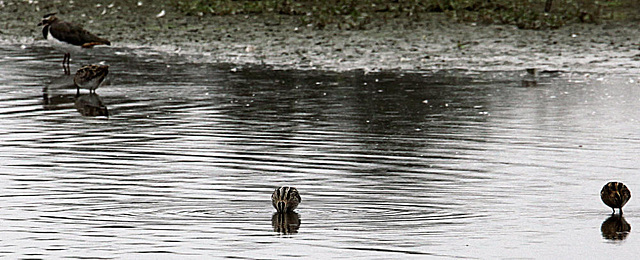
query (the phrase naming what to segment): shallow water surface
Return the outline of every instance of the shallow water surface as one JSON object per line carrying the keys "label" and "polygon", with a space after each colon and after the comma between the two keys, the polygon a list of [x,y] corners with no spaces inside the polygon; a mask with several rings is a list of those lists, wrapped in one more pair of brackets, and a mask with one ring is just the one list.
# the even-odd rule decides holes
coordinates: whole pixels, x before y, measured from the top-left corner
{"label": "shallow water surface", "polygon": [[[629,259],[637,256],[640,241],[633,227],[630,233],[615,233],[616,228],[640,224],[640,208],[633,197],[625,208],[625,219],[610,218],[610,210],[599,199],[600,188],[609,180],[624,181],[634,191],[639,190],[638,159],[640,152],[640,92],[637,78],[621,75],[592,76],[567,73],[540,73],[537,86],[523,87],[523,75],[518,72],[477,73],[468,71],[345,73],[306,71],[288,71],[193,62],[189,58],[144,50],[110,48],[73,56],[72,71],[80,64],[102,61],[111,66],[108,83],[91,96],[86,89],[78,97],[69,77],[62,75],[61,54],[44,46],[5,46],[0,49],[0,256],[10,258],[219,258],[277,259],[285,257],[384,259],[405,258],[602,258],[614,255]],[[295,214],[274,215],[269,194],[279,185],[293,185],[299,189],[303,200]]]}

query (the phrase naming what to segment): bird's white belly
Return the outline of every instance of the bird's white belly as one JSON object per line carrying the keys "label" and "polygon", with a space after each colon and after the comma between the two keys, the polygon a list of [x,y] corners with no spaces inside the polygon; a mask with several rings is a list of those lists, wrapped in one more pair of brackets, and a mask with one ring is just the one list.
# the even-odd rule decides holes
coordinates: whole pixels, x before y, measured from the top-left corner
{"label": "bird's white belly", "polygon": [[80,51],[81,47],[80,46],[76,46],[69,43],[64,42],[57,39],[52,35],[50,29],[49,30],[46,40],[56,49],[69,53],[72,52],[76,52]]}

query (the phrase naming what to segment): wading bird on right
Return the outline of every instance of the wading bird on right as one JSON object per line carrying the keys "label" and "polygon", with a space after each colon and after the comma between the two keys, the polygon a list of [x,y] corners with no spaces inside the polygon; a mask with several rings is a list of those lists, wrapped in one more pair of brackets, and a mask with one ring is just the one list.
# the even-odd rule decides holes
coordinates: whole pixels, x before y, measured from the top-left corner
{"label": "wading bird on right", "polygon": [[608,206],[612,208],[613,212],[612,214],[615,214],[615,209],[618,208],[621,216],[622,214],[622,207],[628,202],[631,197],[630,191],[623,183],[619,182],[608,182],[602,189],[600,195],[603,202]]}

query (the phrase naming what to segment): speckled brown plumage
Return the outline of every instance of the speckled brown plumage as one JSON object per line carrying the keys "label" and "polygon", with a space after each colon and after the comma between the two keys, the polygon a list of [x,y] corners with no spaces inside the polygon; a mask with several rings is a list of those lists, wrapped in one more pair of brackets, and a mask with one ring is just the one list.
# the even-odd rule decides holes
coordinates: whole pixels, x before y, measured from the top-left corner
{"label": "speckled brown plumage", "polygon": [[277,188],[273,193],[271,198],[273,207],[279,212],[283,213],[286,212],[291,212],[298,206],[301,201],[301,198],[297,189],[293,187],[282,186],[284,187]]}
{"label": "speckled brown plumage", "polygon": [[90,93],[93,93],[100,85],[108,74],[109,65],[87,65],[78,69],[74,77],[74,83],[77,88],[79,94],[79,88],[85,88],[90,90]]}
{"label": "speckled brown plumage", "polygon": [[619,208],[621,215],[622,213],[622,207],[628,202],[631,197],[631,194],[629,190],[623,183],[619,182],[610,182],[603,186],[600,194],[602,200],[607,206],[611,207],[615,214],[615,208]]}

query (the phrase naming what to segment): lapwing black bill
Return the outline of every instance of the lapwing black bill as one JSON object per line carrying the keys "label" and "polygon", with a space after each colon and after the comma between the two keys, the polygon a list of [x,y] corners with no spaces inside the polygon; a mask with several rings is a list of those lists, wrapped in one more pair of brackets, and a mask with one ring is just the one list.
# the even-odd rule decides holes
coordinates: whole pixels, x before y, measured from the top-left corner
{"label": "lapwing black bill", "polygon": [[71,53],[70,55],[70,50],[74,48],[91,48],[97,45],[110,45],[110,41],[106,39],[97,36],[83,29],[82,26],[68,22],[63,21],[56,17],[56,13],[51,13],[44,16],[42,20],[37,26],[44,26],[42,32],[45,39],[54,43],[54,45],[64,50],[63,67],[65,74],[70,74],[69,64]]}

